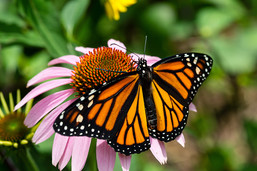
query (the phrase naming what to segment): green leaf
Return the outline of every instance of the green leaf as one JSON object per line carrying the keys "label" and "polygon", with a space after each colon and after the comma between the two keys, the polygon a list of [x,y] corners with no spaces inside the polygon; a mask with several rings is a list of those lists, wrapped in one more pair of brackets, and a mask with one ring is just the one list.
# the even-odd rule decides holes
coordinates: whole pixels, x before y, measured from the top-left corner
{"label": "green leaf", "polygon": [[21,46],[8,46],[10,47],[3,48],[0,54],[1,56],[1,62],[5,68],[5,69],[7,73],[11,73],[13,74],[17,68],[16,69],[18,62],[18,60],[22,51],[22,50]]}
{"label": "green leaf", "polygon": [[20,59],[19,64],[20,69],[21,67],[21,72],[28,81],[30,79],[44,69],[47,68],[47,65],[50,59],[49,55],[44,51],[41,52],[34,55],[29,58],[24,58],[24,57]]}
{"label": "green leaf", "polygon": [[214,36],[229,26],[234,22],[241,18],[245,13],[245,11],[242,7],[242,6],[239,2],[232,0],[225,0],[227,1],[221,0],[209,0],[212,1],[217,6],[215,7],[208,7],[201,10],[197,13],[196,22],[199,33],[204,37]]}
{"label": "green leaf", "polygon": [[35,0],[19,0],[21,1],[17,1],[21,8],[21,12],[24,16],[30,23],[35,30],[39,33],[41,37],[44,42],[45,46],[52,55],[56,57],[67,54],[69,54],[68,48],[68,44],[63,34],[61,25],[58,16],[58,14],[51,1]]}
{"label": "green leaf", "polygon": [[67,3],[61,13],[61,19],[62,23],[66,30],[69,38],[72,38],[73,36],[73,32],[74,28],[83,15],[86,11],[89,5],[89,0],[72,0]]}
{"label": "green leaf", "polygon": [[14,1],[10,1],[0,0],[0,21],[6,24],[13,25],[21,27],[24,27],[26,24],[24,20],[18,15],[17,8]]}
{"label": "green leaf", "polygon": [[141,18],[141,22],[146,29],[153,34],[154,33],[162,36],[166,36],[170,35],[172,31],[172,27],[175,21],[175,12],[171,4],[167,3],[156,3],[148,8],[144,11]]}
{"label": "green leaf", "polygon": [[257,145],[256,147],[257,141],[257,135],[256,137],[257,129],[257,123],[255,121],[249,120],[245,120],[244,123],[244,127],[247,139],[248,144],[251,150],[251,152],[255,152],[256,154],[257,150]]}
{"label": "green leaf", "polygon": [[234,18],[225,11],[219,9],[211,8],[205,8],[198,13],[196,23],[200,34],[204,37],[208,37],[216,34],[228,26],[233,22]]}
{"label": "green leaf", "polygon": [[217,55],[215,57],[226,72],[234,74],[239,74],[244,73],[251,72],[255,70],[257,60],[256,56],[257,54],[257,50],[255,46],[257,43],[257,27],[253,27],[251,28],[242,29],[234,33],[234,36],[232,37],[221,36],[210,39],[209,40],[210,45],[213,50]]}
{"label": "green leaf", "polygon": [[[9,44],[16,43],[20,43],[36,47],[44,47],[44,44],[42,39],[37,33],[33,31],[21,32],[17,31],[13,32],[4,32],[0,31],[0,35],[1,39],[0,38],[0,43]],[[1,28],[1,23],[0,26]]]}

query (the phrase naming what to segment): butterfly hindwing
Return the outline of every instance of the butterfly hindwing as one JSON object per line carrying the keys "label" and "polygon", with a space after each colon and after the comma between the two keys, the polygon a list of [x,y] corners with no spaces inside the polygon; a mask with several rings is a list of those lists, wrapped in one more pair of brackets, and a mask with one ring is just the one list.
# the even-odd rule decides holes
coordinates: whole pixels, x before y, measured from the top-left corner
{"label": "butterfly hindwing", "polygon": [[158,62],[153,65],[153,80],[151,84],[153,97],[153,100],[155,104],[157,119],[157,125],[155,128],[149,129],[149,134],[153,137],[165,142],[170,141],[174,139],[179,135],[180,135],[186,124],[189,110],[189,105],[192,101],[198,89],[203,82],[207,77],[211,69],[212,63],[212,59],[208,56],[204,54],[192,53],[178,55],[164,59]]}
{"label": "butterfly hindwing", "polygon": [[126,155],[129,155],[133,153],[139,153],[143,151],[148,150],[150,147],[150,143],[149,134],[147,128],[147,121],[145,107],[143,94],[142,87],[141,85],[137,85],[129,98],[133,100],[132,101],[128,100],[124,105],[124,106],[129,107],[125,120],[122,122],[122,126],[121,128],[113,139],[108,140],[108,144],[109,144],[118,152],[120,152]]}

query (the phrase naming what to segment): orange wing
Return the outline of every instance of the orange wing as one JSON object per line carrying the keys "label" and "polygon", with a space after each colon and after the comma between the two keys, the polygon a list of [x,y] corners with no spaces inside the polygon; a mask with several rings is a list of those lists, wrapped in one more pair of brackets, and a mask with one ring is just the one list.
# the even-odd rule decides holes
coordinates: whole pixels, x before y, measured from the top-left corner
{"label": "orange wing", "polygon": [[133,99],[132,103],[128,101],[128,103],[132,104],[128,105],[128,112],[127,112],[125,120],[122,122],[122,126],[120,130],[113,139],[109,140],[108,139],[108,143],[118,152],[121,152],[126,155],[129,155],[135,153],[139,153],[146,150],[150,148],[150,144],[149,135],[148,131],[147,124],[146,114],[144,101],[142,88],[140,84],[135,92],[135,96]]}
{"label": "orange wing", "polygon": [[137,91],[139,79],[139,75],[131,72],[131,73],[122,75],[122,76],[106,84],[104,84],[98,89],[94,89],[90,91],[87,95],[81,97],[72,104],[59,115],[56,120],[54,124],[54,129],[57,133],[68,136],[86,136],[98,138],[103,139],[109,139],[115,136],[122,126],[129,109],[127,106],[133,101]]}
{"label": "orange wing", "polygon": [[149,134],[153,137],[166,142],[170,141],[174,139],[179,135],[180,135],[186,124],[189,110],[189,105],[192,101],[198,89],[203,82],[209,74],[212,64],[212,59],[208,56],[203,54],[193,53],[189,53],[167,58],[160,61],[153,65],[153,80],[151,84],[153,100],[156,108],[157,126],[154,128],[149,129]]}

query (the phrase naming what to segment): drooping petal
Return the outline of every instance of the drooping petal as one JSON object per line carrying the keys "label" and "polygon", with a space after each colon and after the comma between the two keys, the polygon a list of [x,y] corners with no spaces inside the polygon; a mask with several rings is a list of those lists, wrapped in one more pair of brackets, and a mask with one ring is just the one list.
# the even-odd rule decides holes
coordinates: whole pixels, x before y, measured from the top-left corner
{"label": "drooping petal", "polygon": [[90,145],[91,141],[91,138],[87,137],[74,137],[74,144],[72,154],[72,171],[81,171],[85,164],[89,150]]}
{"label": "drooping petal", "polygon": [[43,93],[50,90],[63,85],[68,84],[72,82],[72,79],[57,79],[59,80],[54,80],[43,83],[31,90],[15,107],[14,110],[16,110],[21,107],[30,100]]}
{"label": "drooping petal", "polygon": [[183,133],[181,133],[178,137],[177,136],[175,140],[183,147],[185,147],[185,139]]}
{"label": "drooping petal", "polygon": [[72,70],[68,69],[69,68],[59,67],[52,67],[48,68],[42,71],[38,74],[28,81],[27,86],[27,87],[31,87],[30,86],[41,82],[49,79],[60,77],[71,77],[72,73]]}
{"label": "drooping petal", "polygon": [[196,106],[192,103],[190,103],[189,108],[189,110],[196,112],[197,112]]}
{"label": "drooping petal", "polygon": [[114,48],[120,50],[125,53],[126,53],[126,47],[122,42],[112,39],[108,40],[108,41],[107,45],[108,43],[108,47]]}
{"label": "drooping petal", "polygon": [[67,56],[63,56],[59,58],[51,60],[48,64],[49,66],[52,65],[63,63],[71,64],[72,65],[76,65],[76,61],[77,62],[81,61],[78,59],[80,58],[74,55],[65,55]]}
{"label": "drooping petal", "polygon": [[163,142],[158,140],[154,138],[152,138],[150,137],[151,146],[150,149],[152,153],[155,157],[160,163],[160,164],[164,164],[167,163],[167,155],[164,143]]}
{"label": "drooping petal", "polygon": [[[55,132],[52,126],[48,127],[48,129],[45,128],[43,133],[36,133],[39,135],[35,136],[35,134],[32,139],[32,143],[33,142],[36,144],[38,144],[46,140],[52,136]],[[38,131],[38,130],[39,129],[35,130]]]}
{"label": "drooping petal", "polygon": [[75,92],[74,91],[73,89],[68,89],[66,90],[60,91],[50,95],[44,98],[34,105],[28,114],[24,122],[24,124],[30,128],[31,127],[32,127],[49,112],[54,108],[60,104],[65,100],[71,95]]}
{"label": "drooping petal", "polygon": [[69,161],[71,157],[74,144],[74,138],[72,137],[70,137],[63,155],[60,160],[58,166],[59,170],[61,170],[66,166]]}
{"label": "drooping petal", "polygon": [[63,136],[59,134],[55,134],[55,136],[52,149],[52,163],[55,167],[60,160],[65,150],[69,137],[67,136]]}
{"label": "drooping petal", "polygon": [[106,140],[102,140],[98,139],[97,141],[96,150],[97,163],[98,169],[100,171],[113,171],[114,166],[115,164],[116,152],[107,144]]}
{"label": "drooping petal", "polygon": [[151,56],[142,54],[141,54],[132,53],[128,55],[132,55],[131,56],[133,60],[138,61],[138,58],[145,58],[147,61],[147,65],[150,66],[157,62],[158,61],[162,59],[160,58],[155,56]]}
{"label": "drooping petal", "polygon": [[70,100],[62,104],[50,112],[44,119],[40,124],[35,133],[32,139],[33,142],[37,144],[38,144],[46,140],[47,139],[54,133],[53,124],[55,120],[61,112],[76,100],[77,98]]}
{"label": "drooping petal", "polygon": [[127,156],[123,154],[119,153],[119,157],[122,168],[123,171],[129,171],[130,166],[131,162],[131,155],[129,156]]}
{"label": "drooping petal", "polygon": [[93,49],[95,48],[90,48],[80,47],[76,47],[75,50],[84,54],[88,54],[89,52],[93,52]]}

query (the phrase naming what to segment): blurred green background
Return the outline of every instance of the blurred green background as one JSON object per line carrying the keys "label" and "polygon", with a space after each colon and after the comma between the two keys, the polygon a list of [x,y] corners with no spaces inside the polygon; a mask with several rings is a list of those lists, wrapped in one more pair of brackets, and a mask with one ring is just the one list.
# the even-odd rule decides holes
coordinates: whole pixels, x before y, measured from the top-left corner
{"label": "blurred green background", "polygon": [[[194,51],[208,54],[214,58],[214,65],[210,76],[200,89],[194,100],[198,113],[191,112],[184,133],[186,140],[186,147],[182,148],[177,142],[166,143],[168,158],[168,163],[161,166],[149,151],[138,155],[133,155],[131,166],[131,170],[140,170],[162,171],[166,170],[183,171],[197,170],[204,171],[230,170],[241,171],[257,170],[257,31],[257,0],[146,0],[142,0],[130,7],[126,13],[122,13],[119,21],[109,20],[105,12],[103,1],[90,0],[0,0],[0,89],[6,96],[8,92],[16,92],[16,89],[21,89],[22,97],[32,88],[26,89],[26,84],[28,80],[47,67],[47,63],[52,59],[69,54],[80,55],[73,50],[75,46],[97,47],[106,45],[108,39],[113,38],[121,41],[132,51],[138,53],[144,53],[144,46],[145,36],[148,36],[146,54],[154,56],[165,57],[180,53]],[[35,147],[32,155],[42,170],[57,170],[51,163],[51,157],[52,139],[51,139]],[[93,170],[96,161],[93,148],[90,153],[84,170]],[[14,156],[10,157],[19,170],[23,170],[23,163]],[[7,169],[3,156],[0,160],[0,168]],[[116,161],[115,170],[121,170],[120,163]],[[66,166],[65,170],[70,170],[70,166]],[[41,99],[36,97],[35,101]]]}

